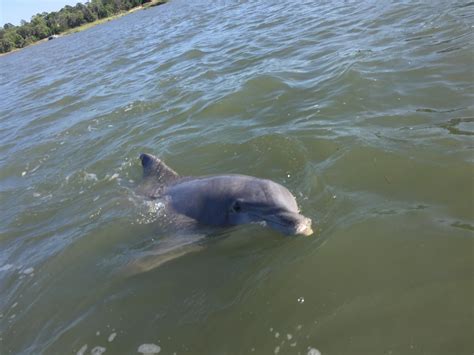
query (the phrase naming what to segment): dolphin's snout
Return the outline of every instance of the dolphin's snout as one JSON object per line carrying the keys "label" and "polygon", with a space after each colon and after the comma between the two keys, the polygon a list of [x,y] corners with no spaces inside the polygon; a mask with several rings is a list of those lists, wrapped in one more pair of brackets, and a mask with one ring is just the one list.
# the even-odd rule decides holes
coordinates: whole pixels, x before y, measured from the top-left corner
{"label": "dolphin's snout", "polygon": [[311,219],[307,218],[306,218],[296,226],[296,234],[299,235],[309,236],[313,234],[314,233],[312,227],[311,228],[312,223]]}

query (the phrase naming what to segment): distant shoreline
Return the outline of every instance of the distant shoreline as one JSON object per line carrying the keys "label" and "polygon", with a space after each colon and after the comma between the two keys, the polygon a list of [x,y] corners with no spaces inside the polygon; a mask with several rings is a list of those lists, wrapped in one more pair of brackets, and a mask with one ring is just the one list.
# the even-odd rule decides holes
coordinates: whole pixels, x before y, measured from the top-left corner
{"label": "distant shoreline", "polygon": [[[63,32],[58,34],[58,38],[69,35],[74,33],[81,32],[88,29],[96,26],[122,17],[135,12],[141,10],[160,5],[164,4],[169,0],[156,0],[133,8],[127,11],[122,12],[105,18],[99,19],[93,22],[87,23],[77,27],[71,28]],[[0,57],[14,53],[22,50],[23,49],[49,41],[49,37],[37,41],[27,45],[21,48],[15,48],[8,52],[4,53],[0,53]]]}

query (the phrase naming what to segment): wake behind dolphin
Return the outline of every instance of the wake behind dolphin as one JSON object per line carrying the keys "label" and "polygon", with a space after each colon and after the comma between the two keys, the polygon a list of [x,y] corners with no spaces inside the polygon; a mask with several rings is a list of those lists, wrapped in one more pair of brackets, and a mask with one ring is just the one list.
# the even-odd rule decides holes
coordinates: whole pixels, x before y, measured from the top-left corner
{"label": "wake behind dolphin", "polygon": [[260,223],[286,235],[303,235],[308,236],[313,233],[310,219],[300,214],[295,198],[285,187],[270,180],[243,175],[217,175],[198,177],[181,177],[157,157],[149,154],[141,154],[140,158],[143,168],[144,179],[138,190],[139,193],[151,199],[160,199],[164,202],[166,210],[173,215],[177,224],[223,227],[228,227],[252,223]]}

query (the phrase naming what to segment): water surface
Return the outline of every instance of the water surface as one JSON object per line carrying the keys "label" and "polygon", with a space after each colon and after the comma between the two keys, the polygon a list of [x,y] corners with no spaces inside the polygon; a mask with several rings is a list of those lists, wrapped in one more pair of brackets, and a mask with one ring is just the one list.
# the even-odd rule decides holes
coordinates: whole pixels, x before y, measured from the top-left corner
{"label": "water surface", "polygon": [[[473,281],[473,153],[474,117],[473,2],[464,1],[364,2],[322,1],[292,2],[288,1],[192,2],[175,0],[163,6],[141,11],[87,30],[0,57],[0,354],[60,354],[106,350],[106,354],[134,354],[143,343],[159,345],[163,354],[305,354],[316,348],[323,354],[472,354],[474,348]],[[237,227],[199,252],[189,254],[144,274],[126,278],[119,270],[136,252],[148,248],[161,237],[155,226],[157,213],[133,193],[141,177],[138,155],[143,151],[158,155],[182,175],[241,173],[272,179],[288,187],[296,195],[303,212],[319,226],[312,238],[287,238],[258,226]]]}

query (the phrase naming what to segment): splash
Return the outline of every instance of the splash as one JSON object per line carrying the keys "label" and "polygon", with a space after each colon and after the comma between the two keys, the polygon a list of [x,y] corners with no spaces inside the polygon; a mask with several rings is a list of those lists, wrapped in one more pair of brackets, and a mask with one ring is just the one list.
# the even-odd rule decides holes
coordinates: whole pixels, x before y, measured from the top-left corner
{"label": "splash", "polygon": [[308,350],[307,355],[321,355],[321,352],[315,348],[308,348]]}
{"label": "splash", "polygon": [[139,215],[136,221],[139,224],[148,224],[152,223],[156,221],[161,217],[166,217],[165,210],[165,204],[161,201],[154,200],[156,201],[144,201],[142,204],[142,208],[143,210],[139,212]]}
{"label": "splash", "polygon": [[138,347],[137,351],[145,355],[152,355],[160,353],[161,349],[161,347],[155,344],[149,343],[151,344],[142,344]]}
{"label": "splash", "polygon": [[76,354],[77,355],[84,355],[87,350],[88,346],[86,343],[85,345],[84,345],[80,348]]}
{"label": "splash", "polygon": [[112,342],[115,338],[117,334],[116,332],[112,333],[111,333],[108,338],[108,342]]}
{"label": "splash", "polygon": [[105,347],[98,346],[94,347],[91,351],[91,355],[103,355],[101,354],[105,353],[106,349]]}

